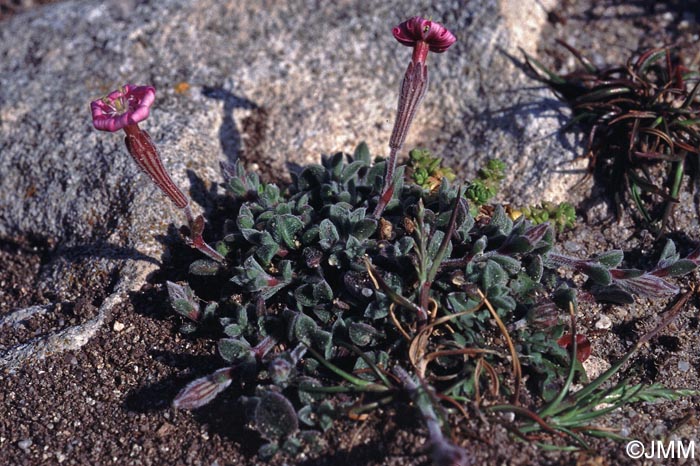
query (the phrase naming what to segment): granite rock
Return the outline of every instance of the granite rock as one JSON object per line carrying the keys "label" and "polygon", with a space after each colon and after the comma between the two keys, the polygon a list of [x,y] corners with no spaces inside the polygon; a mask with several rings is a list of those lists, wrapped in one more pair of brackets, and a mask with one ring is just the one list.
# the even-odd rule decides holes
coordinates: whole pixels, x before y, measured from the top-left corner
{"label": "granite rock", "polygon": [[352,150],[359,141],[366,140],[375,155],[387,155],[400,81],[411,51],[394,41],[390,27],[417,13],[447,24],[459,40],[448,52],[428,57],[432,83],[404,147],[425,146],[441,156],[467,178],[489,158],[502,158],[512,169],[502,197],[524,203],[542,199],[561,200],[577,177],[560,173],[573,157],[572,149],[557,134],[563,111],[547,91],[525,76],[520,66],[520,46],[533,53],[552,0],[533,3],[504,0],[458,1],[275,1],[161,0],[157,2],[70,0],[41,7],[3,21],[0,36],[0,238],[21,235],[47,239],[53,246],[39,283],[56,301],[77,299],[85,282],[95,281],[109,291],[137,288],[162,259],[169,224],[181,225],[183,217],[142,175],[123,149],[122,134],[101,133],[92,128],[88,103],[124,83],[151,84],[157,88],[156,102],[148,120],[141,125],[152,134],[175,181],[193,196],[196,210],[206,210],[220,180],[218,162],[239,159],[269,179],[285,181],[290,165],[318,161],[321,153]]}

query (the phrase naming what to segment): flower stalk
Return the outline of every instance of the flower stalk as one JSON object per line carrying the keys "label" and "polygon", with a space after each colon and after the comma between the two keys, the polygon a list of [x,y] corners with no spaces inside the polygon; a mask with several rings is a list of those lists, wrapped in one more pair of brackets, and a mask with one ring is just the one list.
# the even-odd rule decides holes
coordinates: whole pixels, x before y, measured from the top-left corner
{"label": "flower stalk", "polygon": [[378,203],[374,211],[374,217],[380,217],[393,195],[394,189],[394,174],[397,156],[404,143],[418,107],[428,89],[429,77],[426,62],[429,50],[440,54],[447,50],[456,40],[455,36],[441,24],[417,16],[402,23],[392,31],[395,38],[404,45],[413,47],[412,57],[403,78],[400,90],[397,112],[389,144],[390,152],[386,167],[383,186]]}
{"label": "flower stalk", "polygon": [[113,132],[123,129],[125,133],[125,144],[129,153],[140,168],[178,208],[183,209],[191,231],[190,244],[212,259],[220,263],[224,262],[224,257],[205,242],[202,237],[204,222],[202,215],[194,218],[187,197],[174,182],[164,167],[158,150],[147,132],[138,127],[138,123],[145,120],[149,115],[151,106],[155,99],[155,88],[148,86],[135,86],[128,84],[102,98],[91,102],[91,108],[94,127],[99,130]]}

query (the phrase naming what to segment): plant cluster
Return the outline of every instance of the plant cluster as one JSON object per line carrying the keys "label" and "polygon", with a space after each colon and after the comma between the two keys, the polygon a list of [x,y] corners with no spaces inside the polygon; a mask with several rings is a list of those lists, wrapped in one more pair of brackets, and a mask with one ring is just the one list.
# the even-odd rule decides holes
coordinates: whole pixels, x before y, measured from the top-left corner
{"label": "plant cluster", "polygon": [[[466,465],[472,460],[468,452],[451,442],[450,420],[474,407],[483,413],[512,412],[524,421],[506,425],[519,437],[530,439],[533,431],[560,434],[586,448],[585,433],[613,436],[590,422],[608,411],[595,408],[602,402],[616,405],[637,400],[673,399],[690,392],[620,384],[611,389],[602,387],[642,344],[659,331],[648,334],[614,367],[573,396],[570,387],[575,380],[586,381],[581,364],[590,353],[590,342],[577,332],[573,312],[582,296],[628,304],[634,296],[667,297],[680,291],[667,278],[694,271],[700,262],[700,249],[682,259],[669,240],[656,267],[649,272],[621,268],[622,251],[610,251],[585,260],[556,253],[553,228],[547,223],[535,224],[522,215],[514,220],[502,205],[487,205],[503,176],[504,164],[492,160],[466,188],[453,183],[453,175],[426,151],[412,151],[411,176],[395,160],[427,85],[426,52],[444,52],[456,39],[443,26],[416,16],[393,30],[398,41],[415,48],[405,75],[388,159],[372,158],[366,144],[360,144],[352,155],[338,153],[293,174],[289,187],[266,183],[239,163],[223,166],[230,215],[220,239],[213,247],[203,241],[204,219],[190,212],[189,201],[170,178],[149,135],[136,124],[146,118],[155,95],[154,88],[127,86],[92,104],[95,127],[109,131],[125,129],[128,152],[156,184],[185,213],[189,226],[188,241],[208,257],[191,263],[189,273],[199,279],[167,285],[172,307],[187,321],[181,328],[185,334],[216,337],[224,367],[187,385],[174,400],[174,406],[185,409],[201,408],[234,383],[246,393],[240,400],[252,427],[267,441],[258,452],[263,459],[282,451],[293,454],[323,446],[321,434],[341,415],[361,420],[368,412],[389,403],[410,400],[426,423],[434,464]],[[558,272],[564,267],[589,278],[581,288]],[[663,328],[691,295],[685,294],[658,328]]]}
{"label": "plant cluster", "polygon": [[451,168],[442,166],[442,159],[439,157],[433,157],[431,153],[428,149],[414,149],[409,152],[409,159],[407,169],[407,175],[410,175],[411,181],[421,187],[428,190],[433,191],[439,188],[443,177],[450,181],[455,181],[456,175]]}
{"label": "plant cluster", "polygon": [[540,224],[550,222],[555,229],[560,232],[574,227],[576,218],[576,213],[574,208],[569,202],[563,202],[558,204],[546,201],[543,201],[536,205],[528,206],[523,207],[519,213],[523,215],[535,224]]}
{"label": "plant cluster", "polygon": [[613,200],[619,217],[630,199],[637,208],[646,224],[661,230],[667,227],[678,200],[684,175],[690,173],[694,184],[698,183],[700,144],[700,104],[697,97],[700,84],[700,73],[685,68],[679,52],[667,47],[647,50],[630,59],[625,65],[598,68],[579,51],[565,43],[561,42],[577,59],[582,69],[563,75],[557,74],[526,54],[526,61],[539,80],[548,84],[562,100],[568,103],[573,111],[569,125],[580,124],[586,129],[588,145],[585,154],[589,162],[589,174],[596,173],[603,177],[606,190]]}
{"label": "plant cluster", "polygon": [[[379,221],[368,214],[381,187],[385,161],[372,161],[366,145],[361,144],[352,156],[341,154],[323,158],[323,164],[307,166],[284,192],[237,165],[226,169],[226,185],[236,213],[217,249],[228,259],[225,265],[204,258],[191,264],[192,275],[217,274],[229,280],[217,302],[202,303],[187,284],[168,283],[173,306],[196,327],[220,328],[219,352],[229,366],[186,387],[174,402],[180,408],[196,408],[206,403],[233,382],[257,387],[251,402],[252,423],[269,443],[260,452],[267,456],[280,449],[293,452],[302,444],[301,437],[314,438],[308,429],[327,429],[334,418],[349,413],[354,416],[400,398],[400,394],[421,387],[419,409],[432,412],[445,430],[444,409],[439,400],[449,399],[456,405],[511,396],[515,412],[524,373],[544,400],[553,400],[570,370],[570,353],[559,340],[566,334],[567,310],[581,292],[608,301],[630,303],[633,294],[651,297],[671,296],[679,290],[664,278],[684,274],[697,267],[697,258],[681,259],[669,241],[656,268],[648,272],[620,268],[622,251],[611,251],[586,260],[568,257],[553,251],[553,230],[548,224],[534,225],[523,217],[513,222],[502,206],[495,206],[492,215],[474,220],[464,190],[444,178],[434,193],[413,183],[399,184]],[[563,266],[590,278],[583,292],[556,273]],[[431,445],[442,445],[443,440],[431,431]],[[413,370],[416,379],[404,374]]]}

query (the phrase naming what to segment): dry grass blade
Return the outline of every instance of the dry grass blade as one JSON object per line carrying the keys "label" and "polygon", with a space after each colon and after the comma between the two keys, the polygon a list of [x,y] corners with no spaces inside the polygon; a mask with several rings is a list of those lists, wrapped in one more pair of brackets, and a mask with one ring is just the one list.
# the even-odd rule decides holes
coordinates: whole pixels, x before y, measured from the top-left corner
{"label": "dry grass blade", "polygon": [[395,307],[395,303],[391,303],[389,307],[389,315],[392,322],[402,335],[407,341],[411,341],[411,337],[404,329],[400,322],[397,318],[394,311]]}
{"label": "dry grass blade", "polygon": [[479,310],[483,304],[483,301],[475,307],[458,313],[450,314],[436,319],[422,328],[411,340],[409,348],[409,358],[417,373],[423,378],[429,360],[426,359],[426,351],[432,331],[435,327],[441,325],[461,316],[473,313]]}
{"label": "dry grass blade", "polygon": [[499,329],[506,340],[512,359],[512,371],[514,379],[514,384],[513,403],[517,405],[519,401],[520,390],[522,381],[522,369],[518,355],[512,340],[505,325],[491,304],[481,290],[477,290],[479,295],[499,327]]}

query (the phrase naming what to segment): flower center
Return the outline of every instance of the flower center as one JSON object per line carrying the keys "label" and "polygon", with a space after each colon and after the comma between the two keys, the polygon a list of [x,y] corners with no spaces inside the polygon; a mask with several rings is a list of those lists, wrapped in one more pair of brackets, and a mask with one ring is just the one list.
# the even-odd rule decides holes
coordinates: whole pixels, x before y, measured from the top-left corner
{"label": "flower center", "polygon": [[120,90],[120,94],[115,100],[105,96],[102,100],[109,109],[108,115],[113,116],[118,116],[134,110],[136,100],[134,96],[127,93],[123,86]]}

